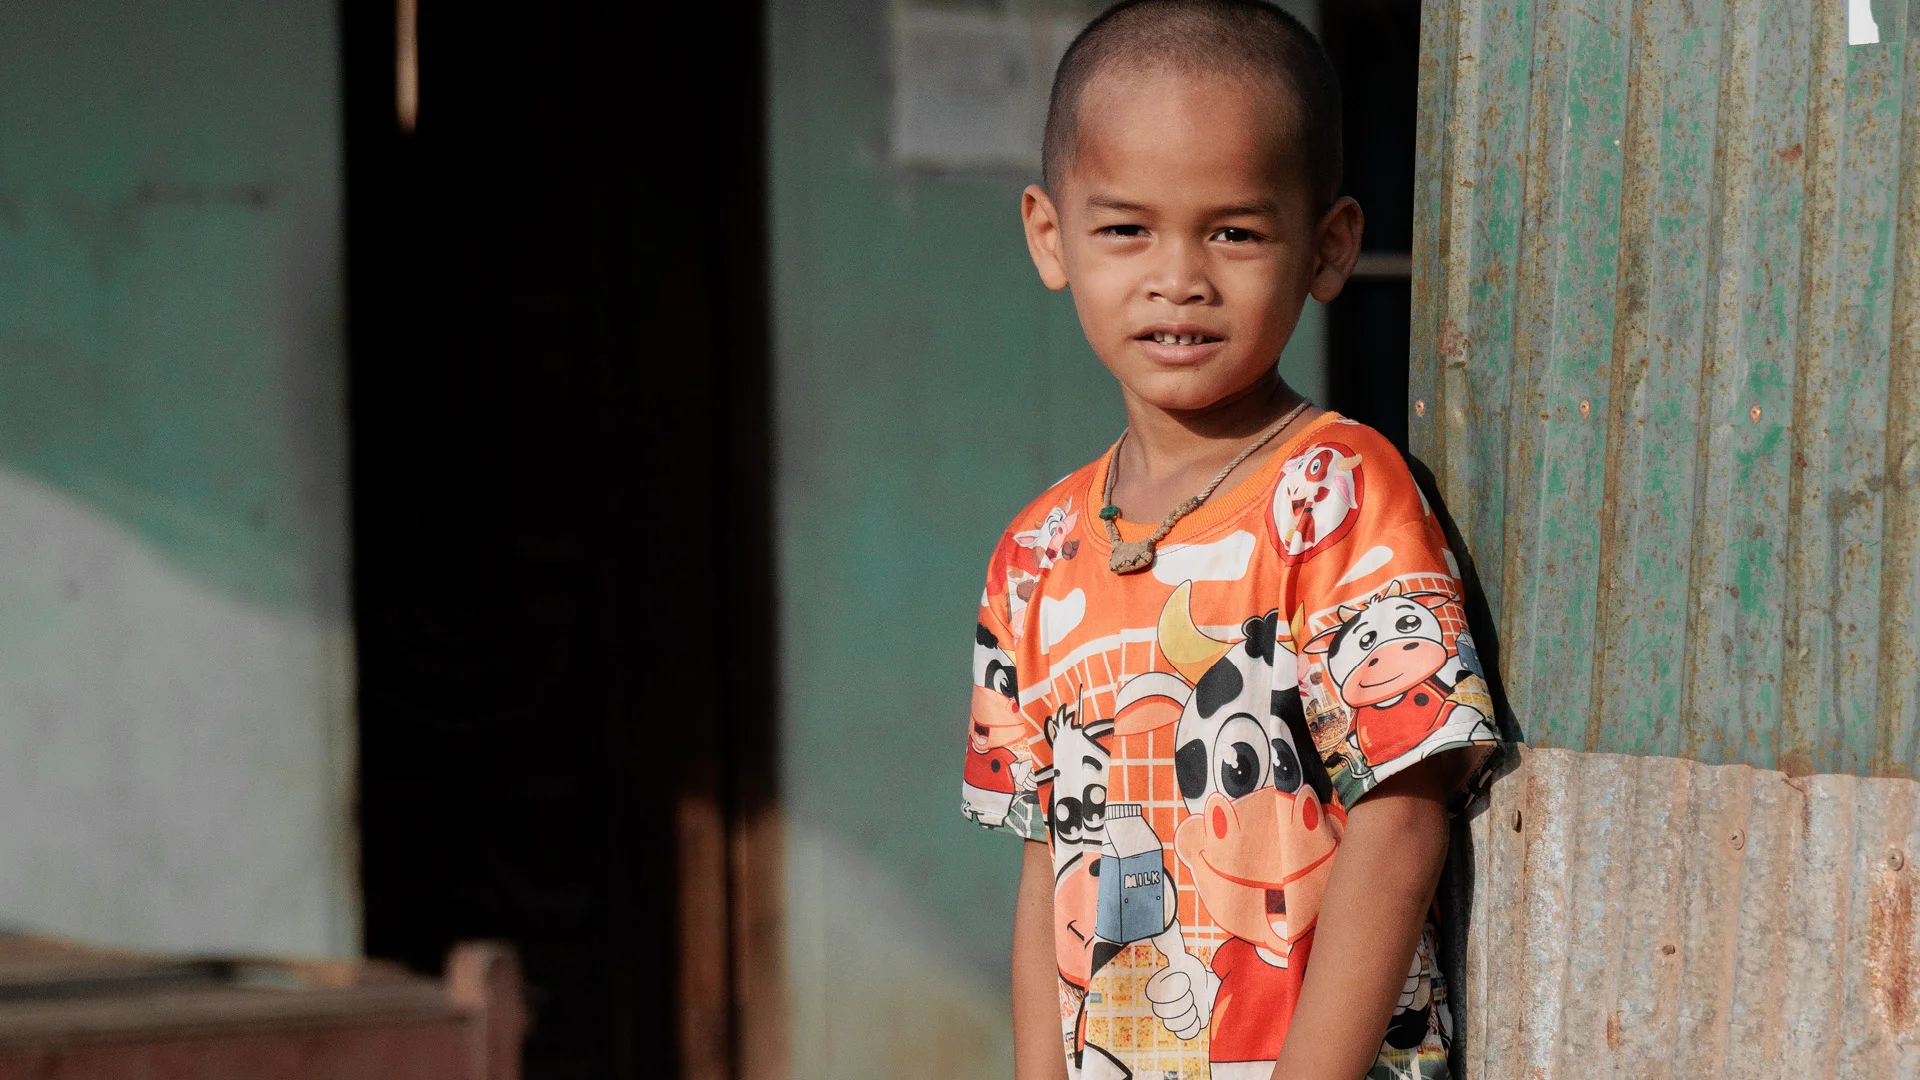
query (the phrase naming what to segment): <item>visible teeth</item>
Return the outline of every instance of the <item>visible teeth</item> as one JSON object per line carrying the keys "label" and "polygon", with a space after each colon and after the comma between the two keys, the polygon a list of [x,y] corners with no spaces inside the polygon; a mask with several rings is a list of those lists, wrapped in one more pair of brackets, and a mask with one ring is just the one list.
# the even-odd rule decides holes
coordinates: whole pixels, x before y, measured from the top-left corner
{"label": "visible teeth", "polygon": [[1168,345],[1192,345],[1204,343],[1208,340],[1205,335],[1195,334],[1187,334],[1179,335],[1163,332],[1155,332],[1153,338],[1158,343]]}

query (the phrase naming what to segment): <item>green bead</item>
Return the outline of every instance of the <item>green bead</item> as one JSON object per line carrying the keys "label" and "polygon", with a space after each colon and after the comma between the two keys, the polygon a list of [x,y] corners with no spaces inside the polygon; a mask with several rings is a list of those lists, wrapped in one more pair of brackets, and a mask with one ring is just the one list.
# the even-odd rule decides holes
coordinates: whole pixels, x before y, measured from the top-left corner
{"label": "green bead", "polygon": [[1120,516],[1121,510],[1117,506],[1109,505],[1101,509],[1098,516],[1103,520],[1112,520]]}

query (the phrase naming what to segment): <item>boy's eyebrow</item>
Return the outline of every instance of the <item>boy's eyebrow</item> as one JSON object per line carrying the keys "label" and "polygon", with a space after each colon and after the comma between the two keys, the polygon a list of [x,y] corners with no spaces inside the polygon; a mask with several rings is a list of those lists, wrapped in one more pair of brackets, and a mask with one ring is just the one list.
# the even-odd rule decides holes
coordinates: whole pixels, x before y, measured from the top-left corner
{"label": "boy's eyebrow", "polygon": [[1267,200],[1261,200],[1253,203],[1221,207],[1211,211],[1211,217],[1249,216],[1272,215],[1279,213],[1278,203]]}
{"label": "boy's eyebrow", "polygon": [[[1279,209],[1276,203],[1270,200],[1260,200],[1250,203],[1225,206],[1211,209],[1208,213],[1208,217],[1255,216],[1277,214]],[[1149,211],[1146,206],[1100,195],[1094,195],[1087,198],[1088,209],[1104,209],[1126,214],[1142,214]]]}
{"label": "boy's eyebrow", "polygon": [[1128,202],[1096,194],[1088,197],[1087,203],[1088,209],[1105,209],[1123,213],[1145,213],[1148,208],[1142,205]]}

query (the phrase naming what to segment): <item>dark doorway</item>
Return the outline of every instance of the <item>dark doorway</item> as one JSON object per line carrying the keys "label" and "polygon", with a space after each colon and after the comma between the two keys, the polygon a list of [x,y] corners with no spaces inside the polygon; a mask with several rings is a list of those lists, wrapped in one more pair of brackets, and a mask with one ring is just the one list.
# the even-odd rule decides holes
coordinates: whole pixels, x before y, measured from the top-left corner
{"label": "dark doorway", "polygon": [[[360,691],[360,811],[367,953],[434,971],[455,939],[504,938],[520,948],[534,1000],[527,1075],[538,1080],[734,1073],[742,957],[738,836],[773,805],[773,649],[769,552],[762,23],[758,5],[422,4],[418,13],[418,127],[402,132],[396,107],[395,4],[342,2],[346,117],[355,595]],[[708,843],[686,843],[690,807],[705,808]]]}
{"label": "dark doorway", "polygon": [[1411,308],[1410,277],[1418,89],[1420,0],[1331,0],[1322,5],[1322,37],[1341,80],[1344,97],[1345,191],[1361,202],[1366,218],[1361,269],[1328,311],[1329,396],[1332,407],[1379,430],[1405,452],[1408,443],[1407,398]]}

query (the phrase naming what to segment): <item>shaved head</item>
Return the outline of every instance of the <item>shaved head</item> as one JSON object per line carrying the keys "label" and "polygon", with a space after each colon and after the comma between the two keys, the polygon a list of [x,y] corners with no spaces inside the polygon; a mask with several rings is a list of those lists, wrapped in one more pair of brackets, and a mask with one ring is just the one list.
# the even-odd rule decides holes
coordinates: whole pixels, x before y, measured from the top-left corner
{"label": "shaved head", "polygon": [[1317,213],[1333,203],[1339,192],[1342,171],[1341,94],[1332,65],[1316,38],[1296,19],[1265,0],[1126,0],[1108,9],[1079,33],[1062,58],[1052,88],[1043,143],[1043,184],[1054,191],[1072,162],[1078,134],[1078,113],[1087,88],[1096,78],[1149,70],[1223,76],[1270,88],[1288,129]]}

